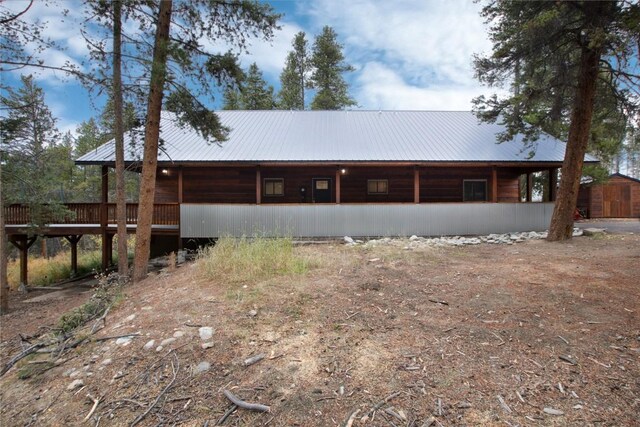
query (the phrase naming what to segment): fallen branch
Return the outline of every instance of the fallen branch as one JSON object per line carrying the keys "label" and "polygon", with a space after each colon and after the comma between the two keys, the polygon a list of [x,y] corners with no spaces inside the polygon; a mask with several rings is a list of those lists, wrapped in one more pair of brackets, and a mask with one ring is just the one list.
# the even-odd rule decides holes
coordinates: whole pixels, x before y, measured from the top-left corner
{"label": "fallen branch", "polygon": [[372,414],[382,407],[383,405],[401,394],[401,392],[394,392],[380,401],[375,404],[361,419],[361,422],[366,422]]}
{"label": "fallen branch", "polygon": [[93,401],[94,403],[90,411],[87,415],[83,420],[83,422],[85,422],[89,420],[95,411],[97,407],[101,401],[101,398],[96,399],[89,394],[87,394],[87,397]]}
{"label": "fallen branch", "polygon": [[114,336],[100,337],[95,339],[95,341],[104,341],[113,339],[117,339],[127,337],[132,337],[139,336],[142,334],[135,332],[137,333],[132,333]]}
{"label": "fallen branch", "polygon": [[244,365],[247,367],[256,363],[264,359],[265,355],[264,353],[261,353],[257,355],[244,360]]}
{"label": "fallen branch", "polygon": [[448,302],[442,300],[438,300],[430,298],[429,297],[428,301],[438,304],[447,305],[449,305]]}
{"label": "fallen branch", "polygon": [[109,306],[108,306],[102,315],[95,321],[90,333],[90,335],[92,335],[96,332],[98,331],[98,326],[103,320],[104,322],[103,327],[106,326],[106,317],[108,314],[113,304]]}
{"label": "fallen branch", "polygon": [[512,413],[512,409],[506,403],[501,395],[498,395],[497,398],[501,406],[505,412],[509,414]]}
{"label": "fallen branch", "polygon": [[245,402],[239,398],[229,391],[225,389],[223,392],[226,397],[235,405],[243,409],[261,412],[270,412],[270,407],[265,405]]}
{"label": "fallen branch", "polygon": [[222,425],[231,414],[237,410],[238,406],[234,404],[231,404],[231,405],[223,415],[217,422],[216,425]]}
{"label": "fallen branch", "polygon": [[133,427],[143,420],[149,413],[157,404],[164,394],[172,387],[175,382],[179,368],[179,362],[177,357],[174,352],[174,358],[178,366],[176,367],[172,360],[171,364],[173,372],[173,377],[169,384],[163,389],[153,402],[147,409],[144,413],[140,415],[131,423],[130,427]]}
{"label": "fallen branch", "polygon": [[352,427],[353,424],[356,418],[360,411],[360,409],[357,409],[353,411],[352,412],[346,421],[343,425],[343,427]]}
{"label": "fallen branch", "polygon": [[40,348],[45,346],[45,343],[36,343],[23,351],[12,359],[5,365],[0,373],[0,377],[10,370],[17,362],[34,352]]}

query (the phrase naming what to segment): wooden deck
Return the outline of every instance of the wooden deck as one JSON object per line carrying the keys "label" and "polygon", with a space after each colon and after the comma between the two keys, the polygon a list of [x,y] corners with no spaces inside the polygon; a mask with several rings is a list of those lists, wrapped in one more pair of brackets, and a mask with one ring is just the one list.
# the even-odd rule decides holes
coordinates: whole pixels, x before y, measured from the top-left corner
{"label": "wooden deck", "polygon": [[[37,229],[31,228],[32,221],[29,205],[16,204],[5,207],[5,221],[7,235],[26,234],[36,234],[50,236],[63,236],[73,234],[100,234],[104,232],[115,232],[116,218],[116,204],[112,203],[105,204],[101,203],[70,203],[64,205],[69,211],[64,217],[46,221],[46,225]],[[180,219],[180,208],[178,203],[154,204],[153,219],[154,232],[161,234],[178,234]],[[129,232],[134,233],[138,214],[138,204],[126,204],[126,221]]]}

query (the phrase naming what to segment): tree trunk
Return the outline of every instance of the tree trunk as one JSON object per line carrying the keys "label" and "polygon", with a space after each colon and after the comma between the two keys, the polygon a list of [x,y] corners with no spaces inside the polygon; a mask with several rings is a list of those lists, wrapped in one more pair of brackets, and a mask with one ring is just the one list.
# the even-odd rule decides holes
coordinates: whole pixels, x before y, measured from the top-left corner
{"label": "tree trunk", "polygon": [[128,276],[128,262],[126,216],[124,149],[123,102],[121,70],[121,28],[122,0],[115,0],[113,3],[113,91],[114,113],[115,155],[116,193],[116,214],[118,243],[117,247],[118,261],[118,274],[122,277]]}
{"label": "tree trunk", "polygon": [[139,197],[139,202],[134,263],[134,273],[133,280],[137,281],[145,278],[147,274],[147,268],[150,252],[150,244],[157,164],[158,146],[163,93],[166,74],[166,66],[170,26],[172,10],[172,0],[165,0],[160,2],[154,48],[147,112],[143,160]]}
{"label": "tree trunk", "polygon": [[7,238],[5,230],[4,205],[2,198],[2,181],[1,177],[2,171],[2,162],[0,162],[0,315],[7,313],[9,309],[8,301],[9,295],[9,289],[7,273]]}
{"label": "tree trunk", "polygon": [[590,133],[598,73],[598,64],[600,57],[600,49],[591,47],[586,42],[581,53],[577,92],[572,112],[567,145],[563,163],[560,184],[549,229],[548,241],[558,241],[571,239],[573,230],[573,216],[576,209],[581,176]]}

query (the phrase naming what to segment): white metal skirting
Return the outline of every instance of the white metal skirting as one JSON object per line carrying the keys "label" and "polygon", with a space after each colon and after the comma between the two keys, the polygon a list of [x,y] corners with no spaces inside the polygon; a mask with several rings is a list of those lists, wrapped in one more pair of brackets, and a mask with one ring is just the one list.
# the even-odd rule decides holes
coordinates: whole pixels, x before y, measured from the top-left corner
{"label": "white metal skirting", "polygon": [[254,235],[303,237],[376,236],[403,236],[480,235],[521,231],[539,231],[547,229],[553,210],[553,203],[443,203],[439,204],[390,204],[290,205],[181,204],[180,209],[181,222],[180,233],[182,238],[208,238],[229,235],[233,236]]}

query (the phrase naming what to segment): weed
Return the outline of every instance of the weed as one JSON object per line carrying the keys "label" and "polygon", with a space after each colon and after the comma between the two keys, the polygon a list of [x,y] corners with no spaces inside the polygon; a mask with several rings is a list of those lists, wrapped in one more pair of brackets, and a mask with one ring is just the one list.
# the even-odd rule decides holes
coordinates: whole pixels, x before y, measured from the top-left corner
{"label": "weed", "polygon": [[277,276],[303,274],[308,270],[308,260],[296,254],[294,250],[292,240],[288,238],[266,238],[262,237],[250,239],[245,237],[239,239],[224,237],[218,240],[215,246],[202,249],[198,255],[200,271],[209,279],[215,279],[232,284],[264,281]]}
{"label": "weed", "polygon": [[[68,278],[72,276],[70,256],[70,252],[62,253],[50,258],[29,257],[28,264],[29,284],[33,286],[43,286],[55,283]],[[78,255],[78,274],[83,275],[100,269],[101,265],[101,251],[90,251]],[[20,281],[20,269],[19,260],[13,260],[8,263],[8,280],[11,288],[17,289]]]}

